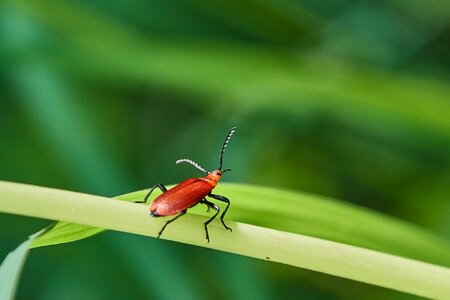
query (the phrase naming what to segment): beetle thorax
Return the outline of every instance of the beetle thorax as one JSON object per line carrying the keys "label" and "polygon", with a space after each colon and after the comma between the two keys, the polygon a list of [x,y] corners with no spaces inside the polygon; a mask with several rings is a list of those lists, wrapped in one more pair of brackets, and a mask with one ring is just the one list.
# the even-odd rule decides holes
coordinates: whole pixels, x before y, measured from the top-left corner
{"label": "beetle thorax", "polygon": [[206,176],[202,178],[202,179],[206,181],[213,187],[215,187],[220,179],[222,174],[222,171],[218,170],[215,170],[211,172]]}

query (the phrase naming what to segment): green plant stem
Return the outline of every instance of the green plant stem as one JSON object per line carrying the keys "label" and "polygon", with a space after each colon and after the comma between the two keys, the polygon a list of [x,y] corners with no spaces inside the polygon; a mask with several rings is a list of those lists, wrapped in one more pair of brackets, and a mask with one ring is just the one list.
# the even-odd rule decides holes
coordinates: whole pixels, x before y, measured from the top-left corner
{"label": "green plant stem", "polygon": [[[203,231],[198,229],[205,219],[200,216],[188,214],[178,221],[171,224],[169,229],[165,231],[162,238],[251,257],[290,265],[351,279],[434,299],[445,299],[450,293],[450,269],[443,267],[362,248],[311,237],[235,222],[228,223],[234,232],[225,231],[220,222],[213,222],[210,226],[211,243],[206,243]],[[150,218],[147,205],[130,203],[109,198],[49,188],[0,181],[0,212],[16,214],[54,220],[61,220],[103,228],[154,237],[166,220],[162,218]]]}

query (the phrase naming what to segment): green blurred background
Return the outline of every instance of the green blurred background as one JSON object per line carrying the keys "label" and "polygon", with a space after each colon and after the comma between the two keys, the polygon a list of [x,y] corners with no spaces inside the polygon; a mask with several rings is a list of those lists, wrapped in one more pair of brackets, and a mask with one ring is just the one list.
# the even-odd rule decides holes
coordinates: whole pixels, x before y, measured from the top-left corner
{"label": "green blurred background", "polygon": [[[218,152],[226,132],[234,125],[239,126],[225,157],[225,166],[233,169],[222,181],[251,183],[327,195],[390,214],[421,226],[447,238],[450,234],[450,134],[449,71],[450,1],[391,0],[383,1],[304,1],[284,0],[210,1],[192,0],[170,1],[57,1],[4,1],[0,6],[0,179],[109,196],[113,196],[149,187],[158,182],[170,184],[198,174],[195,170],[174,165],[177,158],[190,157],[208,169],[217,167]],[[171,242],[113,232],[107,233],[75,243],[33,250],[27,262],[17,295],[18,299],[296,299],[416,299],[412,296],[322,274]],[[9,215],[0,215],[0,255],[2,259],[30,234],[51,222]]]}

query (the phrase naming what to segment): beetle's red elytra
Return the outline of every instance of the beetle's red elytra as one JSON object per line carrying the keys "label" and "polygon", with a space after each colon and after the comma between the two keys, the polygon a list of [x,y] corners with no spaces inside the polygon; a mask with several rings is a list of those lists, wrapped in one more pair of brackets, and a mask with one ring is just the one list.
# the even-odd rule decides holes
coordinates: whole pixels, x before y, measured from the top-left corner
{"label": "beetle's red elytra", "polygon": [[231,169],[222,170],[224,152],[227,145],[236,128],[234,126],[228,133],[221,149],[218,169],[213,171],[209,172],[192,160],[186,159],[179,159],[176,164],[184,162],[191,164],[199,170],[207,174],[206,176],[198,178],[190,178],[182,182],[169,190],[167,190],[165,186],[160,183],[152,187],[146,196],[143,201],[138,201],[141,203],[146,203],[153,190],[158,187],[163,193],[156,198],[150,205],[150,215],[153,217],[160,217],[176,215],[173,219],[168,220],[157,235],[158,239],[165,229],[167,225],[174,221],[181,216],[185,214],[188,209],[200,203],[208,206],[208,212],[211,207],[216,213],[204,223],[204,227],[206,235],[207,242],[209,242],[208,224],[217,217],[220,211],[219,207],[205,198],[207,196],[220,201],[227,203],[227,205],[220,217],[221,222],[226,229],[231,231],[232,229],[226,225],[223,219],[230,205],[229,199],[220,195],[212,194],[211,191],[217,186],[218,182],[223,174]]}

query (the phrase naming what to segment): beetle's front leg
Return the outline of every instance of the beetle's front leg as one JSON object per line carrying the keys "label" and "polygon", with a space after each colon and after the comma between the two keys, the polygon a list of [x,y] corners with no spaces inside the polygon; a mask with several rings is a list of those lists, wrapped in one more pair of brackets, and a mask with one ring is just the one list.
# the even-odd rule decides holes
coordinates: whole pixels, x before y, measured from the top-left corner
{"label": "beetle's front leg", "polygon": [[217,200],[227,203],[227,205],[225,209],[221,215],[220,219],[222,223],[226,229],[232,231],[232,229],[225,224],[223,219],[230,205],[230,203],[229,199],[223,196],[210,193],[207,195]]}

